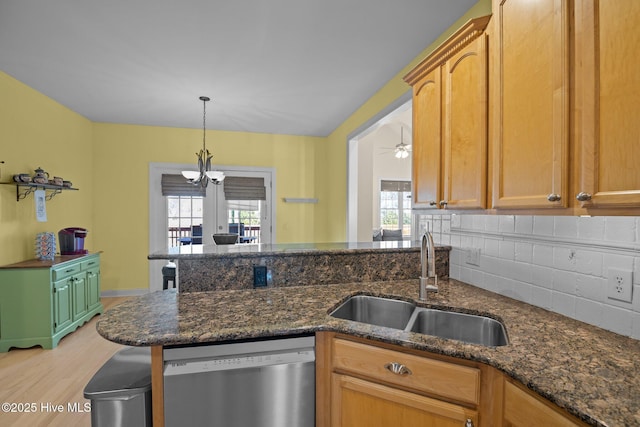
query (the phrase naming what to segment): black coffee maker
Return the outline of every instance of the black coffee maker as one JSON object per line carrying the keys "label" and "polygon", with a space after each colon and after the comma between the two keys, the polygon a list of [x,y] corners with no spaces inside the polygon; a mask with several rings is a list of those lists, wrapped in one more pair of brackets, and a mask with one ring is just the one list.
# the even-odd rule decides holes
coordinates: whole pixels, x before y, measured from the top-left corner
{"label": "black coffee maker", "polygon": [[58,233],[61,255],[76,255],[88,253],[88,250],[84,249],[84,240],[88,232],[86,229],[78,227],[70,227],[60,230]]}

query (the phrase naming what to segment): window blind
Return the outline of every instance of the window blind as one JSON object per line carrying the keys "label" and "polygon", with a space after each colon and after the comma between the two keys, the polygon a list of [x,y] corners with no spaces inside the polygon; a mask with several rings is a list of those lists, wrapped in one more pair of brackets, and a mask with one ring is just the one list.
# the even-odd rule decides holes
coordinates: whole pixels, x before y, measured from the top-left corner
{"label": "window blind", "polygon": [[392,191],[411,192],[411,181],[405,181],[385,180],[381,180],[381,191]]}
{"label": "window blind", "polygon": [[260,177],[241,177],[227,176],[223,182],[224,186],[225,200],[266,200],[266,188],[264,182],[264,178]]}
{"label": "window blind", "polygon": [[198,185],[191,184],[184,176],[172,174],[162,174],[161,182],[162,194],[164,196],[197,196],[206,197],[206,189]]}

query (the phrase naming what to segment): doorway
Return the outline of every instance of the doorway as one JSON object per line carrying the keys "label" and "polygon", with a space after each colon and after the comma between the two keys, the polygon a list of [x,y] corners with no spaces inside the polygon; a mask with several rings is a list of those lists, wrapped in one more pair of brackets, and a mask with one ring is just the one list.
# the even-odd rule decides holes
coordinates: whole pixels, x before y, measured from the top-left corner
{"label": "doorway", "polygon": [[[245,244],[272,243],[275,239],[272,223],[275,213],[273,198],[275,191],[275,170],[271,168],[233,167],[214,167],[225,173],[225,182],[229,177],[229,184],[235,179],[244,178],[256,180],[263,184],[264,192],[261,198],[254,198],[253,193],[243,194],[225,192],[225,185],[208,185],[204,194],[194,195],[162,195],[162,175],[180,176],[182,170],[189,170],[195,167],[190,164],[151,163],[149,167],[149,253],[166,251],[173,245],[192,245],[194,252],[202,251],[202,245],[214,244],[212,237],[214,233],[226,233],[231,231],[246,235],[238,240]],[[153,291],[162,289],[162,278],[161,269],[167,260],[149,260],[149,290]],[[237,228],[235,232],[233,223]]]}
{"label": "doorway", "polygon": [[[389,197],[384,187],[386,182],[411,182],[411,153],[406,157],[396,158],[396,146],[401,143],[412,144],[412,95],[410,91],[351,134],[348,138],[348,168],[347,235],[350,242],[361,242],[372,241],[374,231],[385,227],[385,215],[391,207]],[[400,222],[397,228],[402,229],[403,239],[411,240],[414,227],[414,216],[409,213],[409,219]],[[396,202],[398,211],[405,214],[411,207],[410,193],[402,194],[403,199]]]}

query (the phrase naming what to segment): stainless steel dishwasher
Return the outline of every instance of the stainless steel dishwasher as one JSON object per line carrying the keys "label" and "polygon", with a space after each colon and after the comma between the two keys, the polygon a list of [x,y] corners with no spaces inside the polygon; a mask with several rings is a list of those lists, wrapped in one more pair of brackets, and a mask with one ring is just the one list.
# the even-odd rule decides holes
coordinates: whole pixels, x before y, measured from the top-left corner
{"label": "stainless steel dishwasher", "polygon": [[282,339],[180,348],[164,349],[164,393],[165,427],[199,426],[226,427],[313,427],[315,423],[315,337],[296,337]]}

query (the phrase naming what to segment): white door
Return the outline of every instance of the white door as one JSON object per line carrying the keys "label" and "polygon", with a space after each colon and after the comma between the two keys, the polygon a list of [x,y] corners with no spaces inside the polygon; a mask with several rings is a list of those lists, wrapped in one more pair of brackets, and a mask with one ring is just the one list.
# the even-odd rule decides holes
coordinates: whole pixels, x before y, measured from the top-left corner
{"label": "white door", "polygon": [[[272,198],[275,193],[274,170],[270,168],[226,167],[217,167],[213,169],[223,171],[225,176],[262,177],[265,183],[266,191],[266,201],[242,201],[243,205],[239,205],[237,201],[225,200],[224,185],[217,185],[209,184],[202,205],[202,213],[192,214],[202,218],[202,244],[214,244],[212,234],[219,232],[229,232],[229,220],[234,218],[246,223],[245,228],[245,242],[252,243],[271,243],[275,237],[272,228],[272,219],[275,214]],[[150,163],[149,175],[149,254],[168,251],[171,242],[176,242],[170,237],[175,220],[172,216],[169,197],[162,196],[161,184],[162,174],[180,174],[182,170],[194,170],[194,165],[184,164]],[[149,260],[149,291],[162,290],[162,268],[168,260]],[[246,221],[247,215],[251,208],[257,205],[259,214],[259,221]],[[250,238],[258,232],[258,238]]]}
{"label": "white door", "polygon": [[214,226],[216,233],[227,233],[231,232],[240,234],[239,243],[243,244],[272,243],[273,239],[272,214],[272,171],[229,170],[224,172],[226,177],[238,177],[261,178],[264,182],[266,196],[264,200],[237,200],[229,199],[224,190],[224,185],[219,186],[216,190],[215,205],[216,214]]}

